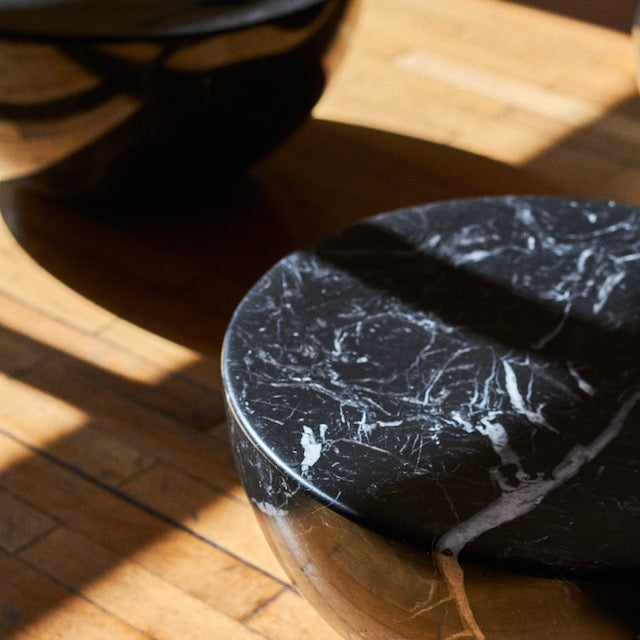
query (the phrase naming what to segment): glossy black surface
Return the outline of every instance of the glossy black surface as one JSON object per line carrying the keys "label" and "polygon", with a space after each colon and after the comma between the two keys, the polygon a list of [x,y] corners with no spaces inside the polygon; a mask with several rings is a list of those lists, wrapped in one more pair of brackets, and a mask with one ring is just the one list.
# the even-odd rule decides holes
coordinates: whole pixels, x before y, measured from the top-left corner
{"label": "glossy black surface", "polygon": [[[240,473],[269,538],[302,590],[321,601],[336,625],[361,637],[383,637],[381,628],[409,638],[441,637],[534,638],[594,637],[627,639],[640,630],[638,591],[640,510],[640,348],[640,209],[611,203],[513,197],[447,202],[383,215],[285,258],[258,282],[240,305],[226,335],[223,370],[233,441]],[[330,537],[337,536],[330,558],[341,550],[352,558],[331,568],[326,553],[317,550]],[[399,543],[412,570],[393,570]],[[357,548],[365,539],[379,551],[368,555]],[[517,605],[522,611],[518,622],[510,608]],[[357,575],[368,561],[368,579]],[[413,625],[411,611],[421,618],[423,625]],[[544,616],[534,603],[545,603]]]}
{"label": "glossy black surface", "polygon": [[66,197],[142,197],[180,194],[204,184],[221,183],[268,153],[306,117],[324,89],[326,69],[324,62],[349,4],[346,0],[265,0],[258,2],[232,2],[203,5],[189,2],[124,3],[120,10],[105,2],[7,3],[0,5],[0,84],[0,158],[16,177],[28,176],[29,185],[50,195]]}
{"label": "glossy black surface", "polygon": [[249,27],[300,13],[321,3],[317,0],[235,0],[204,2],[193,0],[110,0],[1,0],[0,5],[0,33],[18,37],[59,38],[90,38],[127,39],[189,35],[210,35],[228,30]]}

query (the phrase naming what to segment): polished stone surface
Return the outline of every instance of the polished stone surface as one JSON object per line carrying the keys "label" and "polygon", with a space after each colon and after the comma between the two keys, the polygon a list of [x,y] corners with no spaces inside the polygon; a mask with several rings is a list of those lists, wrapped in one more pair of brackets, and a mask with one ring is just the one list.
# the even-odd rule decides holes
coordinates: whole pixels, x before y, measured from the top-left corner
{"label": "polished stone surface", "polygon": [[[640,288],[640,210],[610,203],[514,197],[445,202],[382,215],[285,258],[261,279],[238,307],[227,334],[223,364],[233,441],[241,475],[270,540],[299,585],[344,633],[365,637],[423,637],[427,628],[447,636],[501,638],[574,637],[629,638],[640,629],[638,594],[640,507],[640,374],[638,339]],[[404,578],[392,570],[398,542],[413,557]],[[412,572],[420,577],[422,605],[416,595],[400,597]],[[338,548],[353,558],[321,569]],[[332,553],[318,553],[318,546],[339,531]],[[546,601],[547,619],[527,608]],[[386,609],[396,596],[402,601],[399,614]],[[362,553],[364,536],[378,551]],[[518,623],[509,607],[526,608]],[[386,585],[387,596],[371,596]],[[371,575],[357,578],[364,564]],[[410,612],[420,612],[417,629]]]}
{"label": "polished stone surface", "polygon": [[267,154],[301,123],[322,94],[328,71],[327,52],[333,49],[350,0],[260,0],[226,3],[200,3],[183,0],[156,2],[107,2],[92,0],[22,2],[3,0],[0,6],[0,156],[5,178],[24,178],[32,188],[56,197],[129,198],[183,194],[204,186],[209,189],[224,182]]}

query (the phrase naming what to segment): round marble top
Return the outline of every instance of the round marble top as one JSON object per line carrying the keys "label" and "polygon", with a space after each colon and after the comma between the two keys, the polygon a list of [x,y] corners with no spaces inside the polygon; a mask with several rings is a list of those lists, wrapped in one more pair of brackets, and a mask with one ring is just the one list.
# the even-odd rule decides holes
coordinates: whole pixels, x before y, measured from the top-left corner
{"label": "round marble top", "polygon": [[[558,571],[638,571],[640,518],[640,355],[638,333],[640,314],[640,208],[609,203],[534,197],[501,197],[436,203],[383,214],[284,258],[259,280],[237,308],[226,337],[222,369],[228,402],[234,417],[254,446],[299,489],[311,493],[319,502],[373,528],[401,538],[417,540],[447,552]],[[285,506],[287,493],[265,485],[274,513]]]}

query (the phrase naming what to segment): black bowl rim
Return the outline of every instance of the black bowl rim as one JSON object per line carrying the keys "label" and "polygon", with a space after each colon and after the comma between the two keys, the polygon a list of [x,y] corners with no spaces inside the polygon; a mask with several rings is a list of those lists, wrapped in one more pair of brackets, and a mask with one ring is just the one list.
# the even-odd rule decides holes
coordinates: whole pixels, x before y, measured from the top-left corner
{"label": "black bowl rim", "polygon": [[152,16],[142,12],[146,8],[140,0],[134,4],[125,0],[120,0],[116,3],[99,0],[67,0],[31,2],[28,7],[20,6],[20,0],[7,7],[7,0],[0,0],[0,37],[5,39],[49,42],[68,41],[127,41],[181,38],[193,36],[204,36],[241,29],[279,19],[311,8],[328,0],[229,0],[225,3],[218,0],[204,7],[195,0],[164,0],[160,3],[155,3]]}

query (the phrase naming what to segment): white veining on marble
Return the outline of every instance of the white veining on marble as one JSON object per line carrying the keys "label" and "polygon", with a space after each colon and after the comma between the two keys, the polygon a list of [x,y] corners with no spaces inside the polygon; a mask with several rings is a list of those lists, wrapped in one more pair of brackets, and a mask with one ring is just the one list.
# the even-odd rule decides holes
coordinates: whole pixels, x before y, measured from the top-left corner
{"label": "white veining on marble", "polygon": [[560,486],[576,474],[583,465],[591,461],[614,439],[620,434],[630,413],[640,401],[640,391],[633,394],[626,400],[601,433],[587,445],[575,445],[554,469],[549,477],[542,475],[524,480],[514,487],[505,487],[499,498],[466,520],[461,522],[441,536],[436,544],[436,549],[441,552],[446,550],[457,556],[468,543],[486,532],[529,512],[541,503],[549,493]]}
{"label": "white veining on marble", "polygon": [[586,394],[590,396],[594,396],[596,392],[594,388],[580,373],[575,367],[572,362],[568,362],[567,365],[568,370],[573,379],[576,381],[581,391]]}
{"label": "white veining on marble", "polygon": [[626,400],[602,432],[587,445],[575,445],[565,456],[548,477],[540,474],[532,478],[523,472],[518,459],[508,447],[506,433],[496,425],[486,431],[502,461],[515,463],[518,467],[517,485],[500,482],[501,493],[500,497],[467,519],[459,522],[439,538],[435,546],[436,564],[449,588],[465,627],[475,640],[484,640],[486,636],[477,622],[464,584],[464,574],[457,558],[465,546],[486,532],[512,521],[536,508],[553,491],[575,476],[585,464],[595,459],[621,432],[630,413],[640,401],[640,391],[636,391]]}
{"label": "white veining on marble", "polygon": [[618,272],[608,275],[598,289],[596,301],[593,306],[593,310],[595,314],[599,313],[607,302],[610,295],[619,284],[626,276],[626,272],[622,270]]}
{"label": "white veining on marble", "polygon": [[[475,530],[497,528],[506,516],[528,513],[564,473],[560,460],[621,409],[615,395],[632,392],[638,364],[617,342],[616,330],[625,338],[637,323],[640,214],[635,207],[620,211],[605,204],[570,203],[558,214],[544,200],[509,198],[439,210],[440,204],[376,218],[366,230],[364,244],[356,237],[290,256],[259,284],[243,311],[246,324],[237,329],[237,354],[243,377],[234,390],[242,413],[250,418],[257,437],[277,449],[277,459],[292,477],[325,496],[339,494],[343,506],[357,512],[406,482],[434,494],[421,536],[429,532],[429,521],[437,523],[434,540],[468,521],[469,509],[481,515]],[[404,513],[394,514],[393,526],[415,526],[414,508],[426,503],[417,494]],[[558,529],[567,534],[567,554],[571,554],[569,525],[563,521]],[[286,510],[285,502],[277,497],[266,502]],[[593,343],[600,350],[597,358],[590,353]],[[619,369],[606,360],[621,358]],[[528,547],[513,550],[527,557]],[[558,533],[548,544],[560,544]],[[465,283],[460,274],[468,274],[471,284]],[[611,331],[611,348],[604,347]],[[522,313],[521,303],[532,312]],[[548,459],[539,453],[548,448]]]}
{"label": "white veining on marble", "polygon": [[265,501],[261,501],[251,500],[261,512],[268,516],[273,517],[284,517],[288,515],[288,511]]}
{"label": "white veining on marble", "polygon": [[534,410],[529,407],[529,402],[524,399],[518,386],[518,380],[512,367],[507,360],[503,360],[502,363],[505,373],[505,387],[510,399],[511,405],[516,412],[526,417],[530,422],[555,432],[558,432],[547,421],[542,413],[542,408],[539,407]]}
{"label": "white veining on marble", "polygon": [[544,349],[555,337],[559,335],[565,325],[566,322],[569,317],[571,310],[571,306],[569,302],[564,306],[564,310],[560,319],[557,323],[555,327],[550,330],[547,334],[542,336],[532,344],[532,348],[538,350]]}
{"label": "white veining on marble", "polygon": [[[493,449],[499,457],[501,465],[514,465],[517,469],[515,477],[521,481],[529,478],[522,468],[520,457],[514,452],[509,443],[509,439],[507,431],[500,422],[495,421],[496,416],[493,413],[480,420],[481,424],[477,428],[478,432],[489,438]],[[503,490],[509,485],[504,485],[504,480],[496,467],[494,477]]]}
{"label": "white veining on marble", "polygon": [[300,467],[305,474],[320,458],[327,428],[326,424],[319,425],[318,440],[313,430],[307,426],[303,426],[303,432],[300,439],[300,443],[304,451],[304,456]]}

